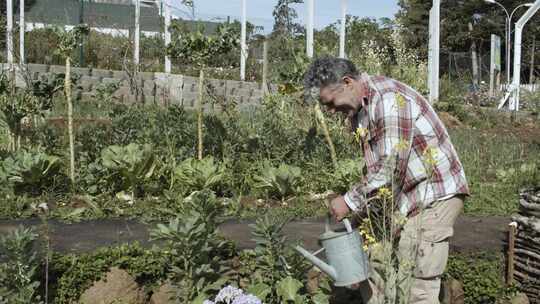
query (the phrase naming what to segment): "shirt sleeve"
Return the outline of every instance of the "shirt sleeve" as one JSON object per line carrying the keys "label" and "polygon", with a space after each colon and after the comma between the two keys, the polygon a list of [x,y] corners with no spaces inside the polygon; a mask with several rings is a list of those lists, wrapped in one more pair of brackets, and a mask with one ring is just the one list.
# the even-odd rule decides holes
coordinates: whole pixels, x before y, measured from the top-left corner
{"label": "shirt sleeve", "polygon": [[364,149],[364,156],[366,160],[367,174],[363,176],[361,181],[350,188],[350,189],[344,196],[345,201],[352,211],[357,211],[365,208],[367,203],[367,198],[371,196],[377,190],[383,187],[390,187],[392,184],[392,180],[399,176],[400,172],[405,172],[406,168],[406,158],[412,146],[412,118],[409,101],[404,96],[397,93],[386,93],[381,97],[372,99],[370,118],[371,124],[369,130],[369,137]]}

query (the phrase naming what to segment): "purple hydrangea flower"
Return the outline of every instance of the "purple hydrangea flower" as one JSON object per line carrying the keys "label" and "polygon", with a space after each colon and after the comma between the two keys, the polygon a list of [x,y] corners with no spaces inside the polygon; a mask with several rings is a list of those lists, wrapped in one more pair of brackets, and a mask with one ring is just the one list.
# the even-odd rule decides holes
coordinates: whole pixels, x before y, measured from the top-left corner
{"label": "purple hydrangea flower", "polygon": [[229,304],[233,303],[233,300],[238,297],[244,294],[242,290],[230,285],[228,285],[219,291],[219,292],[215,299],[215,303],[222,303]]}
{"label": "purple hydrangea flower", "polygon": [[216,304],[212,301],[208,300],[205,300],[204,299],[203,304]]}
{"label": "purple hydrangea flower", "polygon": [[249,294],[244,294],[233,300],[232,304],[262,304],[262,302],[260,299],[253,295]]}

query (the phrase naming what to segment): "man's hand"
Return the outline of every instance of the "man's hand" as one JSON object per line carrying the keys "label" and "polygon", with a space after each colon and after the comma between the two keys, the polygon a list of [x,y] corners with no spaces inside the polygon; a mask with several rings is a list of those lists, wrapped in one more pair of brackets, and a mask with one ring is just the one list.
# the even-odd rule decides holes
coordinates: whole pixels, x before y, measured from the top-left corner
{"label": "man's hand", "polygon": [[331,200],[329,208],[330,209],[330,213],[332,214],[336,221],[341,221],[350,211],[350,210],[345,201],[344,197],[341,195]]}

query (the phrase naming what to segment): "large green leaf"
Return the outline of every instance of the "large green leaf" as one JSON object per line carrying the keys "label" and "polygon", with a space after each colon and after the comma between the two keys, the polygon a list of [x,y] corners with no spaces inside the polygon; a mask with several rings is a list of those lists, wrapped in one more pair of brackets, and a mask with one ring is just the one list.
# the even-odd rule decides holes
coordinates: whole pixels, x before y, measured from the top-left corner
{"label": "large green leaf", "polygon": [[251,294],[257,297],[262,300],[264,300],[268,295],[271,291],[271,289],[269,285],[262,283],[258,283],[253,285],[252,285],[247,288],[246,293]]}
{"label": "large green leaf", "polygon": [[296,302],[297,296],[298,296],[298,292],[302,286],[303,286],[301,282],[289,276],[278,282],[276,291],[277,291],[278,296],[285,302],[290,301]]}

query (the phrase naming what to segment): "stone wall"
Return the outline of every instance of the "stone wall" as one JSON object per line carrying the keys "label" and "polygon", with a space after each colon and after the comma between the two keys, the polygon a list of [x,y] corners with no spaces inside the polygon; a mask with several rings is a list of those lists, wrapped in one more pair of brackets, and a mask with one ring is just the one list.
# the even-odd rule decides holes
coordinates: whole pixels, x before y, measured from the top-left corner
{"label": "stone wall", "polygon": [[[137,102],[161,104],[177,104],[189,108],[195,106],[198,92],[198,78],[194,77],[174,74],[142,72],[133,80],[141,93],[137,97],[132,89],[130,77],[123,71],[118,71],[73,67],[71,72],[80,76],[79,85],[81,89],[77,91],[77,98],[83,101],[91,101],[95,99],[97,89],[111,83],[118,83],[119,87],[114,94],[115,99],[122,103],[133,103]],[[262,101],[263,91],[260,83],[213,79],[205,79],[206,94],[217,98],[205,98],[205,101],[222,99],[227,102],[234,101],[240,106],[249,106],[258,104]],[[65,66],[34,64],[28,64],[22,68],[18,68],[18,86],[22,83],[23,78],[39,79],[40,75],[65,73]],[[212,106],[207,103],[206,107]]]}

